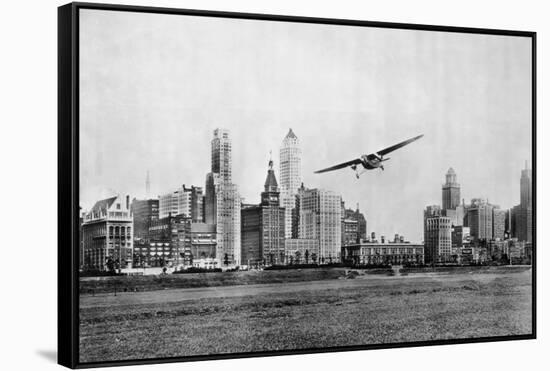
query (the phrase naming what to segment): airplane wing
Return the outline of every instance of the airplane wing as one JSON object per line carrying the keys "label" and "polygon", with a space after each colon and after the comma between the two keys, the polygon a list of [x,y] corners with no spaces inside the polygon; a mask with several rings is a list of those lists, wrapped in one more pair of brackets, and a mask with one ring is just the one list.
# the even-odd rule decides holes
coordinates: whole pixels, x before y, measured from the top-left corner
{"label": "airplane wing", "polygon": [[354,160],[339,164],[331,167],[316,171],[313,173],[321,173],[339,169],[347,167],[353,165],[360,164],[361,162],[361,158],[360,160],[359,158]]}
{"label": "airplane wing", "polygon": [[389,147],[377,152],[379,155],[383,156],[400,148],[417,140],[423,137],[425,135],[420,135]]}

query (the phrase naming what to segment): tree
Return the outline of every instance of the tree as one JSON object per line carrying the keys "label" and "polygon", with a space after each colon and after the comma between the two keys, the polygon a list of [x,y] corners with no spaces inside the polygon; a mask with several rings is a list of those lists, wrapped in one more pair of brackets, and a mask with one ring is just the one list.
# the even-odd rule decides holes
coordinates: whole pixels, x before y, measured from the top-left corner
{"label": "tree", "polygon": [[300,264],[301,258],[301,253],[298,251],[297,250],[295,254],[296,258],[296,263],[299,264]]}
{"label": "tree", "polygon": [[307,265],[309,262],[309,252],[306,248],[305,255],[305,261]]}
{"label": "tree", "polygon": [[224,256],[224,265],[227,265],[225,266],[229,265],[229,258],[227,253],[225,253]]}
{"label": "tree", "polygon": [[115,273],[116,268],[115,263],[115,261],[111,258],[109,257],[106,262],[107,270],[111,273]]}
{"label": "tree", "polygon": [[317,261],[317,255],[316,253],[312,253],[311,256],[312,261],[315,265]]}

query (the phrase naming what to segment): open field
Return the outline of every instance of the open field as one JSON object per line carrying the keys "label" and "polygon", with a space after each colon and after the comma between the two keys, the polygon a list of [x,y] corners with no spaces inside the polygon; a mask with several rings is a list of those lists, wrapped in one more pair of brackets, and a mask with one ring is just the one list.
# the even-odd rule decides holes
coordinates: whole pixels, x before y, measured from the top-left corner
{"label": "open field", "polygon": [[[349,269],[343,268],[328,268],[282,270],[278,270],[226,272],[158,275],[138,276],[118,276],[88,277],[80,278],[79,288],[81,295],[98,295],[125,292],[138,292],[171,289],[227,286],[261,284],[284,283],[326,280],[333,280],[344,276]],[[439,274],[464,273],[474,272],[479,273],[485,273],[523,270],[528,268],[524,266],[503,266],[499,267],[479,266],[471,267],[436,267],[435,272]],[[376,268],[365,270],[356,270],[362,274],[375,275],[392,275],[396,272],[390,268]],[[435,271],[432,267],[426,268],[401,268],[401,273],[430,273]]]}
{"label": "open field", "polygon": [[531,269],[502,269],[439,274],[411,274],[404,276],[365,275],[350,279],[332,279],[287,283],[254,284],[226,287],[184,288],[156,291],[81,297],[80,322],[80,357],[82,362],[145,358],[294,349],[441,339],[526,334],[531,333]]}
{"label": "open field", "polygon": [[[116,287],[117,292],[124,291],[138,292],[180,288],[208,287],[241,285],[297,282],[323,280],[332,280],[345,275],[345,268],[319,268],[317,269],[306,269],[271,271],[248,271],[181,274],[174,274],[159,276],[123,276],[101,277],[88,277],[80,279],[80,292],[84,295],[107,293],[113,293]],[[371,273],[384,273],[391,272],[391,270],[376,269]]]}

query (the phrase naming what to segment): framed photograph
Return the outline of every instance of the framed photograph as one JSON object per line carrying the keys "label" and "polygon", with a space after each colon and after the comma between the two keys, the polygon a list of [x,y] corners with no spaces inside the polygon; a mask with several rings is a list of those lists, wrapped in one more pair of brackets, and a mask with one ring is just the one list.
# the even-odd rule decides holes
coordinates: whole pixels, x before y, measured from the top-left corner
{"label": "framed photograph", "polygon": [[469,28],[99,4],[73,3],[59,7],[59,148],[58,217],[59,363],[71,368],[342,351],[536,338],[535,288],[536,266],[536,95],[536,32]]}

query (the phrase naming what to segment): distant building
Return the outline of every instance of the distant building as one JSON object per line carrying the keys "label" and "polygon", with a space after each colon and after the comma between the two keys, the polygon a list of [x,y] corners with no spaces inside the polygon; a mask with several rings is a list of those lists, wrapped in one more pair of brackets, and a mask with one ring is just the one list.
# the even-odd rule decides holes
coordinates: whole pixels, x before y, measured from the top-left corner
{"label": "distant building", "polygon": [[82,212],[82,207],[79,207],[79,253],[78,251],[79,259],[79,269],[84,269],[84,243],[82,229],[82,225],[84,221],[85,214],[86,213]]}
{"label": "distant building", "polygon": [[463,225],[465,212],[464,210],[464,206],[460,204],[460,185],[457,181],[457,176],[452,166],[448,171],[445,177],[446,181],[442,188],[442,199],[441,216],[450,217],[452,226],[459,226]]}
{"label": "distant building", "polygon": [[[358,204],[356,210],[348,209],[345,208],[344,203],[342,203],[343,211],[343,220],[353,220],[357,222],[357,241],[366,240],[367,238],[367,222],[365,216],[361,213],[359,209],[359,205]],[[345,239],[348,240],[350,239]]]}
{"label": "distant building", "polygon": [[164,218],[169,216],[182,215],[191,218],[196,222],[202,222],[204,218],[203,214],[204,210],[203,205],[203,192],[201,187],[192,186],[188,188],[185,185],[171,192],[164,194],[159,197],[159,217]]}
{"label": "distant building", "polygon": [[464,246],[470,243],[470,229],[469,227],[461,226],[453,226],[451,232],[451,237],[452,247],[453,249],[465,247]]}
{"label": "distant building", "polygon": [[133,240],[133,223],[130,206],[129,195],[125,199],[119,196],[104,199],[96,202],[89,212],[85,213],[82,225],[82,247],[84,255],[84,269],[91,270],[112,270],[131,267],[132,262]]}
{"label": "distant building", "polygon": [[424,264],[424,253],[425,249],[423,245],[407,242],[391,242],[387,243],[375,242],[360,242],[362,243],[353,244],[342,247],[342,261],[349,262],[355,264],[367,265],[374,264],[390,264],[397,265],[407,263]]}
{"label": "distant building", "polygon": [[291,128],[283,140],[280,149],[279,165],[280,167],[280,193],[281,204],[285,209],[285,238],[292,238],[293,212],[295,206],[298,190],[302,182],[301,175],[301,150],[299,141],[297,137]]}
{"label": "distant building", "polygon": [[133,198],[131,205],[131,212],[133,216],[134,234],[134,239],[140,239],[147,238],[148,234],[152,221],[159,219],[159,199],[152,199],[140,200]]}
{"label": "distant building", "polygon": [[448,171],[446,175],[446,181],[442,188],[442,209],[445,210],[450,209],[454,209],[460,205],[460,185],[457,181],[457,177],[455,171],[451,166]]}
{"label": "distant building", "polygon": [[532,196],[532,170],[527,168],[527,162],[525,167],[522,171],[520,181],[520,204],[516,206],[512,209],[512,230],[511,232],[512,236],[519,239],[517,240],[532,243],[533,239],[533,219]]}
{"label": "distant building", "polygon": [[464,206],[460,205],[453,209],[443,209],[442,212],[442,216],[444,216],[449,217],[453,226],[461,226],[464,224],[465,212]]}
{"label": "distant building", "polygon": [[190,222],[190,218],[182,214],[174,216],[170,216],[163,218],[152,220],[147,237],[146,238],[135,241],[134,252],[134,265],[137,267],[169,267],[185,265],[185,247],[186,225]]}
{"label": "distant building", "polygon": [[466,224],[470,229],[470,233],[475,241],[482,240],[490,241],[493,237],[493,210],[496,206],[489,204],[487,200],[476,198],[478,199],[472,199],[471,205],[467,206],[466,217]]}
{"label": "distant building", "polygon": [[520,185],[520,207],[525,209],[532,208],[532,170],[528,168],[527,161],[524,168],[521,172]]}
{"label": "distant building", "polygon": [[191,222],[186,225],[184,241],[185,241],[184,262],[184,266],[191,266],[199,268],[220,268],[220,263],[216,258],[216,249],[217,243],[216,230],[216,226],[212,224],[193,222]]}
{"label": "distant building", "polygon": [[320,258],[319,249],[319,240],[315,239],[302,239],[295,238],[291,239],[285,239],[285,260],[286,264],[306,264],[310,263],[315,264],[324,263],[324,261],[321,262]]}
{"label": "distant building", "polygon": [[315,239],[319,241],[319,257],[321,262],[336,262],[340,261],[342,239],[341,234],[342,225],[341,196],[334,193],[335,192],[319,189],[301,189],[299,193],[299,239]]}
{"label": "distant building", "polygon": [[211,142],[211,172],[206,176],[205,199],[204,211],[206,224],[216,224],[216,236],[217,240],[216,259],[224,266],[239,266],[241,262],[241,201],[237,186],[232,181],[232,145],[228,130],[219,128],[214,130],[214,136]]}
{"label": "distant building", "polygon": [[342,246],[353,244],[356,244],[361,242],[359,231],[359,224],[357,220],[350,219],[344,218],[342,221],[342,233],[341,231],[342,239]]}
{"label": "distant building", "polygon": [[273,168],[273,162],[270,160],[267,177],[264,186],[264,192],[261,193],[261,202],[259,205],[243,207],[241,211],[241,236],[242,240],[241,244],[242,248],[241,258],[242,264],[253,265],[268,265],[281,264],[285,263],[285,208],[280,206],[279,191]]}
{"label": "distant building", "polygon": [[433,209],[429,208],[425,211],[424,225],[425,258],[427,262],[444,262],[450,260],[452,253],[452,238],[451,233],[452,227],[451,218],[438,215],[437,214],[441,210],[436,208]]}
{"label": "distant building", "polygon": [[498,208],[493,208],[492,223],[492,233],[493,239],[504,240],[506,236],[505,231],[506,233],[506,211]]}

